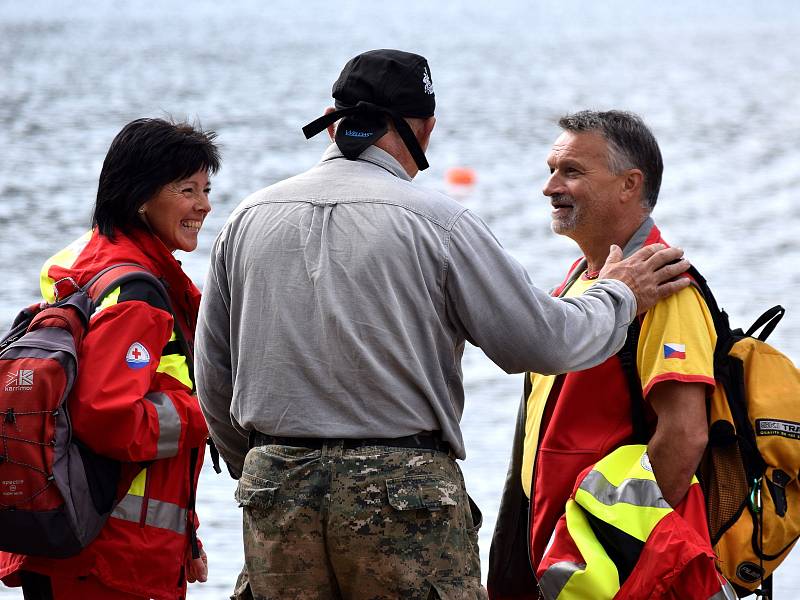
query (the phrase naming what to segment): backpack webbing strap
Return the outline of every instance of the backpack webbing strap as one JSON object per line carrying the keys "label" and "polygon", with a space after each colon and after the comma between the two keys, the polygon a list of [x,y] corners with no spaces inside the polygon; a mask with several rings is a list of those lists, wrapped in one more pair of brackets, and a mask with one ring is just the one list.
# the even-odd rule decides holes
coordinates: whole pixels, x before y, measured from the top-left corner
{"label": "backpack webbing strap", "polygon": [[170,313],[174,314],[170,300],[164,284],[144,267],[135,263],[122,263],[105,268],[98,273],[83,287],[91,298],[94,306],[100,305],[108,294],[128,281],[137,280],[143,280],[153,285],[168,308]]}
{"label": "backpack webbing strap", "polygon": [[[626,340],[622,348],[617,354],[626,377],[631,403],[631,413],[634,436],[636,443],[647,444],[649,437],[644,411],[645,400],[642,392],[641,381],[637,368],[636,359],[641,328],[641,321],[637,316],[629,326]],[[709,309],[718,337],[720,336],[720,331],[729,331],[727,316],[719,309],[715,299],[702,275],[698,272],[693,265],[686,271],[703,296]],[[715,355],[715,367],[717,361]]]}
{"label": "backpack webbing strap", "polygon": [[[785,314],[785,310],[781,305],[776,305],[762,314],[751,326],[745,333],[745,336],[754,337],[763,342],[768,338]],[[757,337],[753,335],[763,327],[763,329]]]}
{"label": "backpack webbing strap", "polygon": [[[692,280],[695,286],[701,293],[711,315],[717,337],[717,348],[721,348],[726,345],[732,342],[732,337],[728,315],[722,310],[719,307],[714,296],[709,287],[706,280],[692,264],[686,272]],[[717,361],[717,351],[715,348],[715,364]],[[725,348],[725,355],[727,355],[727,348]]]}
{"label": "backpack webbing strap", "polygon": [[200,552],[195,525],[196,503],[195,476],[197,460],[199,456],[199,448],[192,448],[190,452],[189,481],[190,486],[189,490],[187,518],[187,522],[192,558],[196,559],[200,557]]}
{"label": "backpack webbing strap", "polygon": [[692,278],[697,287],[701,291],[714,323],[717,341],[714,351],[714,372],[717,385],[722,385],[737,434],[738,442],[743,451],[741,456],[750,482],[762,475],[766,466],[757,446],[755,433],[747,411],[747,398],[744,383],[743,363],[729,356],[730,349],[738,338],[748,336],[762,326],[767,325],[759,338],[765,339],[770,334],[785,311],[780,305],[769,310],[753,324],[746,334],[740,330],[732,331],[727,313],[720,309],[705,279],[692,265],[687,272]]}
{"label": "backpack webbing strap", "polygon": [[761,579],[760,584],[760,593],[761,597],[765,600],[773,600],[773,579],[774,571],[767,578]]}
{"label": "backpack webbing strap", "polygon": [[641,383],[636,364],[636,358],[641,328],[640,320],[637,315],[629,326],[625,342],[617,354],[627,382],[631,406],[631,416],[633,431],[634,443],[646,445],[649,440],[649,435],[644,411],[645,401],[642,390]]}
{"label": "backpack webbing strap", "polygon": [[220,457],[219,451],[210,435],[207,439],[207,444],[209,448],[209,453],[212,461],[212,465],[214,470],[217,474],[221,474]]}

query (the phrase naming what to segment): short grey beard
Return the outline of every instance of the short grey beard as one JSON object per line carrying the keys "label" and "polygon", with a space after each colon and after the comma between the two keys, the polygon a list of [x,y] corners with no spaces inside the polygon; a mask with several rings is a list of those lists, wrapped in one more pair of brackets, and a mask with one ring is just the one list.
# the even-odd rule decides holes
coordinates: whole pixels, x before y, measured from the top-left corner
{"label": "short grey beard", "polygon": [[555,194],[550,197],[551,201],[558,201],[564,199],[568,199],[571,203],[573,207],[573,213],[568,221],[551,219],[551,230],[558,235],[564,235],[575,230],[577,223],[577,215],[574,200],[569,194]]}

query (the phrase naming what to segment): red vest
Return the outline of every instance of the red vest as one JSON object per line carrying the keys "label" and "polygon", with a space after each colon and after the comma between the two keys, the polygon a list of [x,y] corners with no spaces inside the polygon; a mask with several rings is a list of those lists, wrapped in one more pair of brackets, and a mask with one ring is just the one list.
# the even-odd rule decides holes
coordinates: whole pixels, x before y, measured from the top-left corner
{"label": "red vest", "polygon": [[[616,355],[593,368],[558,376],[549,395],[542,420],[541,432],[534,464],[530,508],[530,555],[532,565],[538,566],[547,544],[580,473],[623,444],[631,443],[633,434],[630,398],[626,376]],[[654,225],[644,244],[665,243]],[[553,295],[560,295],[569,280],[569,276],[555,291]]]}

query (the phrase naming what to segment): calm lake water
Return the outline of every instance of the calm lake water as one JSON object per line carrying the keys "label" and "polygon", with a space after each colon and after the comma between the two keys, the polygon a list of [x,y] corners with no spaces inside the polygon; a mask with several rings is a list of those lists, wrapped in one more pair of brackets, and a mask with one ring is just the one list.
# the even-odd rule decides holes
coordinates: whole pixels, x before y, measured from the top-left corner
{"label": "calm lake water", "polygon": [[[641,113],[659,139],[667,168],[655,217],[668,240],[685,248],[737,325],[747,326],[766,308],[781,302],[789,313],[770,339],[796,361],[800,356],[800,259],[798,197],[800,185],[800,4],[789,0],[697,3],[684,0],[661,4],[632,0],[581,1],[406,2],[258,2],[164,1],[145,5],[104,0],[85,0],[81,3],[0,1],[0,278],[0,330],[9,323],[18,307],[36,300],[38,271],[43,260],[87,229],[101,163],[112,137],[127,122],[142,115],[187,118],[217,131],[224,156],[223,170],[213,181],[214,210],[202,231],[198,251],[180,257],[188,273],[202,286],[211,242],[232,208],[249,192],[314,165],[324,148],[323,136],[306,142],[299,129],[329,106],[330,87],[347,58],[367,49],[393,47],[422,53],[430,62],[437,98],[437,126],[428,156],[432,167],[417,178],[418,185],[445,190],[444,173],[449,166],[474,168],[478,184],[461,199],[484,218],[541,287],[555,285],[578,252],[573,244],[549,231],[549,206],[540,192],[547,174],[544,159],[558,131],[554,122],[560,114],[585,108],[622,108]],[[468,489],[483,509],[482,552],[486,563],[522,383],[521,376],[507,376],[472,347],[464,358],[467,400],[463,423],[469,458],[463,464]],[[240,515],[233,498],[234,482],[209,469],[203,471],[199,502],[202,535],[209,555],[210,582],[190,589],[192,600],[227,598],[242,561]],[[800,598],[800,550],[776,577],[776,598]],[[20,591],[0,588],[0,598],[22,597]]]}

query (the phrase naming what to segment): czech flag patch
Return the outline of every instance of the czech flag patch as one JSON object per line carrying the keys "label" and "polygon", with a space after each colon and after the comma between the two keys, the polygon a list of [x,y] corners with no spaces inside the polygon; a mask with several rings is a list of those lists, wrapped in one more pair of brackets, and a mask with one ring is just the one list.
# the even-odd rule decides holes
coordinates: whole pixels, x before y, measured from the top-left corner
{"label": "czech flag patch", "polygon": [[146,367],[150,361],[150,355],[148,351],[144,346],[144,345],[138,342],[134,342],[127,351],[125,358],[127,364],[131,369],[135,369],[137,370]]}
{"label": "czech flag patch", "polygon": [[671,344],[664,344],[664,359],[686,359],[686,351],[685,344],[669,343]]}

